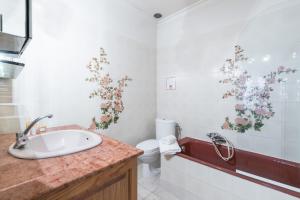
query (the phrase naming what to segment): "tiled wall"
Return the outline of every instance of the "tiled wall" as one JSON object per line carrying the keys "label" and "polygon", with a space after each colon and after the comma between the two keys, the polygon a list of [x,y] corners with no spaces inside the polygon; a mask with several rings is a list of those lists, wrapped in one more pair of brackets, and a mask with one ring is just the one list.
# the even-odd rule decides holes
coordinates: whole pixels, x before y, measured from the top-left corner
{"label": "tiled wall", "polygon": [[12,80],[4,79],[0,79],[0,134],[9,133],[15,133],[20,130],[19,129],[20,121],[20,117],[18,114],[18,106],[15,104],[13,104],[12,87]]}
{"label": "tiled wall", "polygon": [[[206,133],[211,132],[220,132],[231,140],[236,147],[247,150],[295,161],[300,162],[300,133],[299,121],[300,117],[300,60],[299,15],[296,9],[300,8],[299,1],[291,1],[279,0],[273,1],[263,0],[245,1],[233,0],[223,1],[211,0],[202,2],[163,21],[158,25],[157,76],[157,109],[158,117],[174,119],[182,126],[182,135],[207,140]],[[234,48],[237,44],[241,45],[251,57],[256,58],[256,62],[248,66],[255,79],[268,73],[279,65],[285,65],[299,69],[295,74],[287,76],[287,83],[275,84],[271,99],[275,113],[274,117],[264,121],[265,125],[260,132],[252,130],[240,134],[234,131],[221,129],[226,116],[235,117],[234,106],[236,102],[235,98],[221,99],[224,92],[231,87],[218,83],[222,78],[220,70],[225,60],[233,56]],[[176,90],[166,90],[166,79],[171,76],[176,78]],[[267,62],[262,62],[267,54],[271,54],[271,59]]]}
{"label": "tiled wall", "polygon": [[0,79],[0,103],[11,103],[12,101],[12,81],[10,80],[4,79]]}
{"label": "tiled wall", "polygon": [[154,18],[146,15],[126,1],[112,0],[75,0],[71,2],[67,0],[41,0],[33,2],[33,38],[23,56],[26,66],[16,81],[16,101],[24,104],[26,109],[25,114],[28,118],[33,118],[50,113],[54,115],[52,119],[44,122],[51,126],[56,126],[70,124],[78,124],[88,128],[94,116],[100,117],[100,99],[89,99],[89,95],[97,86],[84,81],[90,75],[86,67],[92,57],[97,56],[100,46],[106,50],[111,64],[108,68],[110,74],[114,80],[119,80],[122,76],[127,75],[133,79],[125,90],[123,97],[125,109],[121,115],[117,125],[113,125],[105,132],[111,136],[128,143],[135,144],[148,138],[154,137],[154,121],[156,114],[156,51],[155,47],[156,37],[156,22]]}
{"label": "tiled wall", "polygon": [[[189,191],[191,196],[196,195],[202,200],[215,200],[219,199],[226,200],[265,200],[296,200],[299,198],[269,188],[226,173],[198,163],[176,156],[170,159],[166,159],[162,157],[162,169],[161,179],[174,184],[177,186]],[[189,199],[188,195],[185,199]]]}

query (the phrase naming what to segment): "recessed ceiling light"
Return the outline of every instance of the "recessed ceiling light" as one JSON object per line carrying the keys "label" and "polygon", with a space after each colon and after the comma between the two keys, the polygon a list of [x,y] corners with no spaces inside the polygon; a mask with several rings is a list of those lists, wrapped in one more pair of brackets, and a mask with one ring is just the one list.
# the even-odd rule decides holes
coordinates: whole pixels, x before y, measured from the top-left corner
{"label": "recessed ceiling light", "polygon": [[161,18],[162,16],[162,14],[160,13],[155,13],[153,16],[157,19]]}

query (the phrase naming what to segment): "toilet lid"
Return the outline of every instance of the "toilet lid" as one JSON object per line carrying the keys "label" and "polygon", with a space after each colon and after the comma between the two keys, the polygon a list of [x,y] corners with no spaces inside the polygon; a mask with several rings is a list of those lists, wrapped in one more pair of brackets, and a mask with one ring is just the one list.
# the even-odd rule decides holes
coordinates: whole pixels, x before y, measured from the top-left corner
{"label": "toilet lid", "polygon": [[143,150],[145,154],[146,153],[150,153],[155,152],[159,150],[159,144],[157,140],[151,139],[152,140],[147,140],[140,143],[136,146],[138,148]]}

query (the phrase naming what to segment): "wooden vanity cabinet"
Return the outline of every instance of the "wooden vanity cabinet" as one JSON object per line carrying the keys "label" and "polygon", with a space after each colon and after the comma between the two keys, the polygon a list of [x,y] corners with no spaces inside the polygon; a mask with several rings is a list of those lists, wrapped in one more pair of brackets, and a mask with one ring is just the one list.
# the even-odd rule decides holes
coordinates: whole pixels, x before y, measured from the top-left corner
{"label": "wooden vanity cabinet", "polygon": [[96,172],[89,176],[80,178],[81,179],[75,181],[62,188],[58,188],[53,191],[38,198],[38,200],[137,200],[137,158],[135,157],[115,165],[99,172]]}

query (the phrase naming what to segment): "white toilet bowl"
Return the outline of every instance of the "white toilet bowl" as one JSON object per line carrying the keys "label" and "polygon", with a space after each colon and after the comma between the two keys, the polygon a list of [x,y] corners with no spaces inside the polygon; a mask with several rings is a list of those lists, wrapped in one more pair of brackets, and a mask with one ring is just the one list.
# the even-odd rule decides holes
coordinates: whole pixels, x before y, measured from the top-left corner
{"label": "white toilet bowl", "polygon": [[142,142],[137,145],[136,147],[144,151],[144,154],[139,157],[139,159],[142,163],[150,165],[149,166],[149,168],[150,172],[155,173],[157,173],[157,169],[161,168],[160,167],[160,153],[158,141],[154,139],[150,139]]}
{"label": "white toilet bowl", "polygon": [[159,139],[160,139],[166,136],[173,135],[175,135],[175,122],[171,120],[160,119],[156,119],[156,139],[152,139],[144,141],[138,144],[136,147],[144,151],[144,154],[139,157],[139,159],[142,163],[147,164],[149,165],[149,169],[151,174],[156,174],[160,172],[160,158]]}

